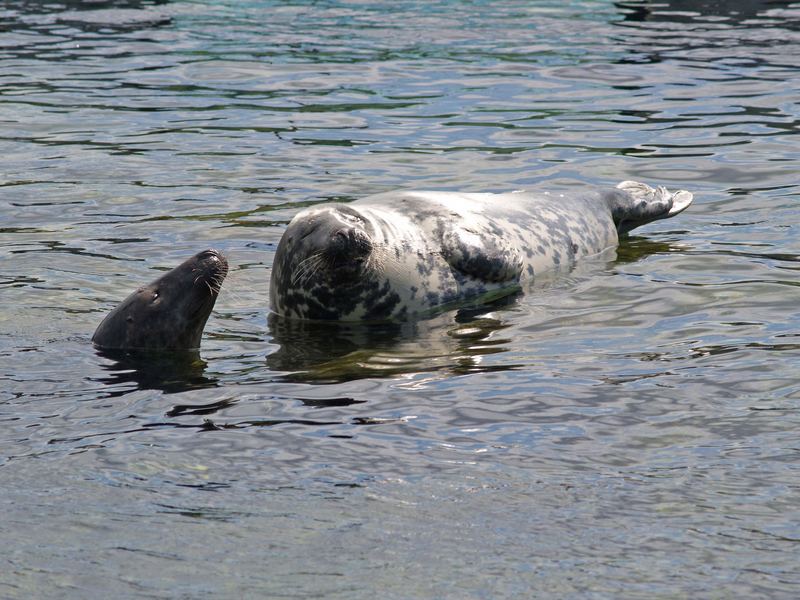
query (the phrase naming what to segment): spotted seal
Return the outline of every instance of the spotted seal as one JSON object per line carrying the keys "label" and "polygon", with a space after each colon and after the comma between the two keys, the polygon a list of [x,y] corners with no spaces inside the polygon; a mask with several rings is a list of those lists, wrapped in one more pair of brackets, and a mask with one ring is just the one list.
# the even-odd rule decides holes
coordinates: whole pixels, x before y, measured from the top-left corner
{"label": "spotted seal", "polygon": [[131,294],[105,317],[91,339],[98,348],[120,350],[187,350],[199,348],[203,330],[228,271],[228,263],[223,254],[215,250],[209,249],[195,255],[148,285],[141,287]]}
{"label": "spotted seal", "polygon": [[425,316],[438,308],[467,300],[509,294],[542,272],[571,267],[580,259],[616,246],[620,235],[653,220],[671,217],[686,209],[692,202],[692,193],[683,190],[672,193],[661,187],[655,189],[643,183],[626,181],[613,188],[566,194],[542,192],[477,193],[398,191],[374,195],[346,204],[323,204],[306,209],[292,218],[278,245],[271,274],[270,295],[272,311],[281,316],[299,319],[353,321],[391,320]]}

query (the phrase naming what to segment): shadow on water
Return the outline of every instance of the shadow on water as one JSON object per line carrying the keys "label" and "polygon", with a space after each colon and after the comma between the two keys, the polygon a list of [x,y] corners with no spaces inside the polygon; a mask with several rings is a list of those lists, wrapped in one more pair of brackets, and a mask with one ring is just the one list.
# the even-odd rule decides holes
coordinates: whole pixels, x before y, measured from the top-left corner
{"label": "shadow on water", "polygon": [[109,386],[108,397],[123,396],[131,391],[125,384],[133,383],[140,389],[160,390],[168,394],[218,386],[217,380],[204,375],[207,365],[197,351],[181,351],[137,353],[132,351],[96,349],[98,355],[114,362],[101,365],[108,373],[108,377],[100,377],[95,380]]}
{"label": "shadow on water", "polygon": [[513,369],[519,366],[511,364],[484,364],[484,356],[507,351],[510,340],[497,335],[510,326],[493,312],[517,303],[518,294],[481,305],[443,313],[431,318],[417,321],[368,324],[290,320],[271,314],[269,318],[270,335],[279,348],[267,357],[267,365],[271,370],[282,372],[282,379],[295,382],[333,383],[369,377],[394,377],[413,373],[441,371],[451,375]]}

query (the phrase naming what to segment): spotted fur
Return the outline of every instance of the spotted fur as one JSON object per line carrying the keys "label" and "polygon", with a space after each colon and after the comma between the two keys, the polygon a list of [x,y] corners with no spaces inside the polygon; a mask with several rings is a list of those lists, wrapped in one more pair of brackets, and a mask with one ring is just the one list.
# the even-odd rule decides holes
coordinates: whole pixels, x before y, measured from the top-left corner
{"label": "spotted fur", "polygon": [[399,319],[426,315],[443,306],[487,296],[509,294],[542,272],[573,267],[578,260],[616,246],[619,235],[643,223],[676,215],[691,204],[692,194],[682,191],[673,194],[635,182],[623,182],[616,188],[572,195],[516,191],[504,194],[400,191],[375,195],[347,204],[323,204],[304,210],[291,221],[278,246],[272,272],[270,294],[272,311],[285,318],[351,321]]}

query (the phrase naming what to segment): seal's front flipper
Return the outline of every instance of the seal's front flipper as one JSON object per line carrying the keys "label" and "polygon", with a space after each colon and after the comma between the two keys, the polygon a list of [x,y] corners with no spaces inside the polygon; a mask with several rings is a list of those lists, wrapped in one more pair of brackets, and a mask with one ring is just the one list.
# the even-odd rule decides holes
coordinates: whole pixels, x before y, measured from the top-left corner
{"label": "seal's front flipper", "polygon": [[617,185],[616,190],[610,191],[605,194],[605,199],[611,210],[614,221],[620,234],[624,234],[637,227],[652,221],[672,217],[689,207],[693,199],[693,193],[683,190],[670,192],[664,187],[653,188],[645,183],[630,181],[624,181]]}
{"label": "seal's front flipper", "polygon": [[454,270],[466,276],[492,283],[514,282],[519,281],[523,267],[522,259],[518,250],[491,233],[480,233],[460,227],[449,227],[442,236],[441,243],[443,257]]}

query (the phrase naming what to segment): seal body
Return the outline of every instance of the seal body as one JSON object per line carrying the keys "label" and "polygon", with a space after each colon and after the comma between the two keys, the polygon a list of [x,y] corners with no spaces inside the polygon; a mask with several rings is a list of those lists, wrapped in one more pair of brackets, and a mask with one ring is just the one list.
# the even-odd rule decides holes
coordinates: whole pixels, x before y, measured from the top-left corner
{"label": "seal body", "polygon": [[615,246],[620,234],[649,221],[672,216],[689,206],[693,195],[684,191],[673,193],[635,182],[623,182],[616,188],[573,194],[539,192],[477,193],[397,191],[370,196],[347,204],[322,204],[302,211],[290,222],[278,246],[272,272],[270,289],[271,309],[280,316],[299,319],[361,321],[402,319],[430,314],[438,308],[465,301],[509,294],[540,273],[573,266],[577,261]]}
{"label": "seal body", "polygon": [[228,269],[227,259],[217,250],[206,250],[195,255],[148,285],[139,288],[108,314],[97,328],[92,338],[93,343],[99,348],[126,350],[189,350],[199,348],[203,330],[215,302]]}

